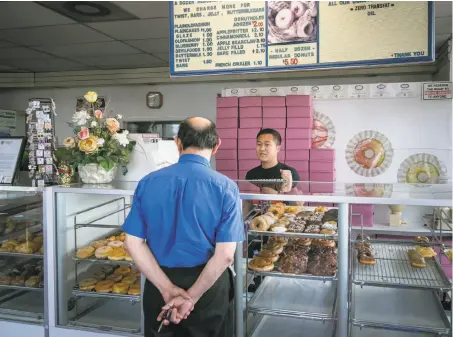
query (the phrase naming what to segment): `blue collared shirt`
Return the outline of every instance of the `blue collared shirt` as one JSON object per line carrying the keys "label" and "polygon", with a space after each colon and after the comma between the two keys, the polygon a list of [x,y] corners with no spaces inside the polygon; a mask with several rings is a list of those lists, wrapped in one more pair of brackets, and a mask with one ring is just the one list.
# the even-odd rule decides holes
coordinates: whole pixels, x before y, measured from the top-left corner
{"label": "blue collared shirt", "polygon": [[178,163],[151,173],[142,179],[139,183],[135,193],[131,210],[123,226],[123,230],[130,235],[145,239],[159,264],[166,267],[191,267],[206,263],[213,255],[216,243],[221,242],[242,242],[245,238],[245,230],[242,217],[242,207],[238,187],[232,180],[211,169],[208,160],[199,155],[185,155],[181,156]]}

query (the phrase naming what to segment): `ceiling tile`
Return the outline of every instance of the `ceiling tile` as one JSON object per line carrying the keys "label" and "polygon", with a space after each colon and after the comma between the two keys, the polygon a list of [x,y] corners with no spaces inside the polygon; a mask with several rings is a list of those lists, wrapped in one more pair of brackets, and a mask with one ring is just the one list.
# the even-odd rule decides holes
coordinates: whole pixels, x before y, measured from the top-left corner
{"label": "ceiling tile", "polygon": [[436,18],[441,17],[448,16],[452,16],[453,1],[434,1],[435,15]]}
{"label": "ceiling tile", "polygon": [[435,19],[435,34],[438,35],[452,33],[452,17],[450,16],[448,17],[440,17]]}
{"label": "ceiling tile", "polygon": [[40,59],[49,58],[53,57],[48,54],[33,50],[23,47],[14,47],[12,48],[1,48],[0,51],[0,60],[5,59]]}
{"label": "ceiling tile", "polygon": [[31,1],[2,1],[0,4],[0,29],[16,28],[23,27],[31,27],[53,25],[60,25],[74,23],[74,21],[41,6]]}
{"label": "ceiling tile", "polygon": [[1,41],[0,39],[0,48],[8,47],[12,47],[15,46],[15,45],[11,43],[6,41]]}
{"label": "ceiling tile", "polygon": [[142,19],[149,18],[169,17],[169,1],[115,1],[114,3],[125,10],[134,15]]}
{"label": "ceiling tile", "polygon": [[94,68],[88,66],[71,61],[55,58],[49,59],[40,59],[18,60],[8,60],[2,61],[2,63],[16,68],[28,70],[37,72],[58,71],[81,70],[89,70]]}
{"label": "ceiling tile", "polygon": [[137,54],[142,52],[135,48],[129,46],[119,41],[110,41],[108,42],[85,43],[77,44],[70,44],[54,46],[42,46],[34,47],[35,49],[42,50],[57,56],[64,57],[72,58],[77,57],[86,57],[105,56],[109,57],[112,55]]}
{"label": "ceiling tile", "polygon": [[149,19],[126,21],[108,22],[87,24],[97,30],[106,34],[116,39],[121,40],[145,39],[154,38],[163,38],[169,36],[169,20],[166,18],[162,18],[158,19]]}
{"label": "ceiling tile", "polygon": [[125,55],[121,56],[101,57],[79,58],[73,58],[77,61],[89,65],[95,66],[102,69],[121,69],[147,67],[158,66],[167,64],[166,62],[152,56],[145,54],[139,54],[137,55]]}
{"label": "ceiling tile", "polygon": [[124,41],[124,42],[137,48],[148,53],[157,53],[168,52],[169,50],[169,39],[167,38],[162,38],[160,39],[156,39],[134,40],[128,40]]}
{"label": "ceiling tile", "polygon": [[53,26],[20,29],[4,30],[0,30],[0,40],[4,40],[26,46],[35,46],[50,45],[92,42],[109,41],[113,40],[105,35],[97,32],[86,26],[78,24],[73,25]]}

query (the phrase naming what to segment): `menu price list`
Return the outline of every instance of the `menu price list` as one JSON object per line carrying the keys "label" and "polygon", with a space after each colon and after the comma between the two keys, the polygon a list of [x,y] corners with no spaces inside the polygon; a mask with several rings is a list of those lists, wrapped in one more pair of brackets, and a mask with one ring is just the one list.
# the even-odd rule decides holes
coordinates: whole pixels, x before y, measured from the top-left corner
{"label": "menu price list", "polygon": [[175,72],[188,72],[208,70],[229,70],[237,68],[259,68],[266,66],[266,47],[265,2],[227,2],[207,1],[203,2],[187,1],[175,1],[173,5],[173,56]]}

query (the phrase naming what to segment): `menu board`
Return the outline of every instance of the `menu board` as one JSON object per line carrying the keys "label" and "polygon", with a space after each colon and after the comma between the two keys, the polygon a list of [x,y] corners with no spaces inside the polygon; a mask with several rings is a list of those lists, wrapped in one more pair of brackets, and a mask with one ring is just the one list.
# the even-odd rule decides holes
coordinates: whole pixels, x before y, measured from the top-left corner
{"label": "menu board", "polygon": [[279,71],[291,69],[305,69],[429,62],[434,62],[433,27],[433,3],[426,1],[404,1],[382,2],[358,1],[256,1],[249,2],[232,1],[170,1],[171,36],[170,47],[171,76],[180,76],[247,72]]}

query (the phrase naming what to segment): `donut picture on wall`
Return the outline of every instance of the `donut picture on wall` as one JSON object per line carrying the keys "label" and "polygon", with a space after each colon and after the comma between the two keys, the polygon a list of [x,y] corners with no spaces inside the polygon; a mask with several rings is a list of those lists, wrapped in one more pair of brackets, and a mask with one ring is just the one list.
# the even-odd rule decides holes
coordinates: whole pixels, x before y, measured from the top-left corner
{"label": "donut picture on wall", "polygon": [[318,1],[268,1],[268,44],[279,44],[295,42],[312,42],[317,40],[318,26]]}
{"label": "donut picture on wall", "polygon": [[391,197],[393,190],[392,184],[368,184],[362,183],[360,184],[346,184],[345,187],[346,191],[346,195],[350,196],[367,197],[375,197],[379,198],[380,197],[384,198]]}
{"label": "donut picture on wall", "polygon": [[360,175],[366,177],[373,177],[381,174],[387,170],[391,163],[393,158],[393,149],[391,144],[387,137],[377,131],[367,130],[355,135],[349,142],[346,149],[346,160],[351,170]]}
{"label": "donut picture on wall", "polygon": [[336,134],[335,127],[331,119],[323,113],[315,111],[313,119],[312,136],[312,148],[331,148],[335,141],[335,136]]}
{"label": "donut picture on wall", "polygon": [[410,156],[403,161],[400,166],[397,175],[398,183],[406,183],[415,184],[421,187],[425,184],[435,184],[446,183],[447,179],[447,170],[445,166],[435,155],[424,153],[419,153]]}

